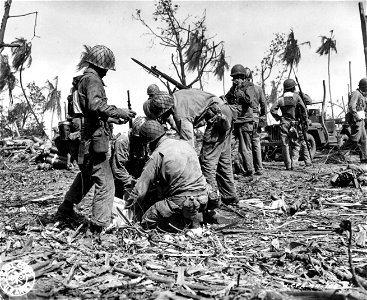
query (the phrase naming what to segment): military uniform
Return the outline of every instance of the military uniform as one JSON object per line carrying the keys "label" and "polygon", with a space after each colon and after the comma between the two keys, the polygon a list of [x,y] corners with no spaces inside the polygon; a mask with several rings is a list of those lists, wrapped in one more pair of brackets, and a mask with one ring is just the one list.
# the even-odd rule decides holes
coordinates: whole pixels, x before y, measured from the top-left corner
{"label": "military uniform", "polygon": [[[280,121],[282,145],[282,152],[285,165],[287,170],[292,168],[298,165],[299,153],[302,143],[306,143],[303,136],[299,120],[301,119],[308,120],[307,111],[300,96],[296,93],[292,92],[285,92],[273,105],[270,111],[275,120]],[[302,147],[306,165],[310,164],[310,157],[306,147]],[[282,117],[278,113],[278,109],[282,111]]]}
{"label": "military uniform", "polygon": [[[195,151],[186,141],[176,140],[164,136],[161,137],[148,162],[147,162],[141,175],[132,191],[128,200],[128,207],[134,210],[135,214],[138,218],[142,215],[141,220],[143,226],[150,228],[158,227],[163,227],[175,218],[180,218],[182,217],[190,222],[197,217],[198,211],[203,211],[207,203],[207,188],[205,179],[201,171],[199,162]],[[153,194],[154,201],[147,199],[148,193]]]}
{"label": "military uniform", "polygon": [[70,216],[74,213],[73,206],[79,203],[94,185],[94,196],[92,204],[91,231],[101,232],[103,227],[107,227],[111,223],[112,208],[115,189],[113,176],[109,160],[109,138],[111,134],[107,119],[112,118],[119,120],[120,118],[127,119],[134,117],[136,113],[127,109],[121,109],[107,104],[107,100],[102,79],[106,74],[108,70],[115,70],[115,58],[113,52],[103,45],[97,45],[92,48],[83,62],[88,64],[77,85],[76,93],[77,97],[72,97],[73,103],[73,107],[78,107],[82,116],[78,116],[80,123],[80,133],[81,140],[78,147],[74,147],[71,155],[78,160],[80,171],[65,195],[63,203],[58,207],[58,215],[63,217]]}
{"label": "military uniform", "polygon": [[361,153],[361,162],[367,162],[367,145],[366,136],[365,111],[367,107],[366,98],[358,88],[357,90],[352,93],[350,100],[348,104],[348,109],[350,118],[351,128],[351,132],[350,141],[345,144],[343,148],[347,146],[352,143],[358,143]]}
{"label": "military uniform", "polygon": [[[241,171],[244,172],[251,176],[254,172],[253,147],[252,142],[254,138],[254,129],[256,126],[255,140],[258,136],[257,127],[254,123],[254,107],[256,110],[255,95],[255,88],[252,82],[246,81],[241,81],[241,87],[238,87],[238,83],[234,83],[230,90],[225,96],[228,102],[236,116],[234,128],[235,134],[239,141],[239,147],[238,151],[242,162]],[[256,147],[260,146],[256,142]],[[261,148],[260,150],[260,157],[261,155]]]}

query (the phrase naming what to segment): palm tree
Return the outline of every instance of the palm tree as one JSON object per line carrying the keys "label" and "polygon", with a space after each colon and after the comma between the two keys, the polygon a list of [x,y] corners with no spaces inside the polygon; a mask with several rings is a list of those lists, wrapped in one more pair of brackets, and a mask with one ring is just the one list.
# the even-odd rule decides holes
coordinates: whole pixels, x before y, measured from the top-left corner
{"label": "palm tree", "polygon": [[293,29],[292,28],[288,36],[286,45],[285,49],[283,53],[282,61],[286,63],[286,65],[290,67],[288,78],[290,77],[292,71],[294,66],[298,66],[299,63],[301,59],[301,54],[299,45],[300,46],[306,44],[310,46],[310,42],[309,41],[298,44],[298,42],[295,38]]}
{"label": "palm tree", "polygon": [[79,71],[88,66],[88,63],[84,60],[89,56],[90,50],[91,52],[92,47],[88,45],[84,45],[84,50],[81,54],[81,58],[78,64],[77,65],[76,70]]}
{"label": "palm tree", "polygon": [[223,91],[225,95],[226,90],[225,92],[224,76],[224,72],[229,69],[229,65],[225,58],[225,52],[223,48],[222,48],[219,56],[218,59],[214,60],[213,65],[214,63],[215,68],[214,69],[214,75],[217,76],[218,79],[223,82]]}
{"label": "palm tree", "polygon": [[47,135],[38,119],[38,118],[33,109],[29,101],[24,89],[22,79],[22,73],[25,63],[29,68],[32,62],[31,50],[32,46],[31,42],[27,42],[27,40],[23,38],[18,38],[11,44],[17,44],[21,46],[17,47],[13,47],[11,51],[13,57],[12,66],[15,71],[19,71],[19,79],[22,91],[28,105],[36,121],[39,128],[42,128],[43,134],[47,136]]}
{"label": "palm tree", "polygon": [[12,92],[15,87],[16,83],[16,79],[14,73],[12,71],[8,61],[8,56],[6,55],[1,55],[0,53],[0,92],[6,90],[4,89],[8,89],[9,95],[9,108],[13,103],[13,97]]}
{"label": "palm tree", "polygon": [[57,90],[58,84],[58,77],[57,75],[54,79],[55,81],[55,85],[54,85],[48,80],[47,79],[46,85],[49,91],[48,95],[47,96],[47,101],[45,106],[44,111],[51,110],[51,127],[52,129],[54,115],[56,111],[56,115],[60,120],[61,116],[61,91]]}
{"label": "palm tree", "polygon": [[333,34],[333,30],[331,30],[330,33],[330,37],[323,36],[319,36],[321,37],[321,44],[319,48],[316,51],[320,56],[325,55],[329,56],[328,57],[328,76],[329,94],[331,109],[332,113],[332,117],[334,120],[334,115],[332,99],[331,92],[330,68],[330,62],[331,52],[334,51],[337,53],[336,45],[336,41]]}

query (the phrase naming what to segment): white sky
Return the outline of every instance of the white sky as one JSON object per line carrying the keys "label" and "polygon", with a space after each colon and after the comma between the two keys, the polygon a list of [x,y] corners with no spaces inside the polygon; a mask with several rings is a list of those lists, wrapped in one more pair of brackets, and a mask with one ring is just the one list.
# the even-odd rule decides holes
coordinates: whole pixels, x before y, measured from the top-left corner
{"label": "white sky", "polygon": [[[23,71],[24,83],[34,81],[40,86],[57,76],[59,77],[59,88],[62,94],[62,102],[66,101],[71,85],[72,77],[76,75],[75,67],[79,60],[84,44],[90,45],[103,44],[110,48],[116,55],[116,71],[110,71],[104,79],[109,103],[121,107],[126,107],[127,91],[129,89],[133,108],[139,115],[143,115],[142,104],[146,99],[146,88],[151,83],[156,83],[163,89],[162,83],[133,62],[130,58],[134,57],[149,66],[155,65],[160,70],[177,79],[170,63],[171,49],[165,49],[158,45],[151,47],[150,38],[144,25],[132,18],[132,13],[137,9],[142,9],[142,15],[150,25],[154,25],[152,16],[155,1],[23,1],[13,0],[10,15],[15,15],[38,11],[36,34],[41,37],[32,39],[32,52],[33,62],[30,68]],[[301,47],[302,58],[297,71],[304,92],[308,93],[315,101],[321,101],[323,95],[322,80],[327,80],[327,56],[320,57],[315,52],[321,42],[320,35],[329,36],[329,31],[333,29],[337,44],[338,54],[332,53],[331,62],[331,71],[332,93],[334,102],[343,96],[346,103],[347,92],[349,60],[352,62],[352,80],[353,90],[357,87],[359,79],[366,76],[358,1],[176,1],[180,5],[179,16],[200,16],[206,10],[208,34],[216,36],[215,41],[224,41],[225,51],[230,66],[240,63],[252,69],[259,64],[275,32],[288,33],[292,27],[299,42],[311,41],[311,48],[306,45]],[[33,38],[34,15],[21,18],[12,18],[8,20],[4,42],[12,42],[16,37]],[[212,77],[207,80],[206,90],[217,95],[223,94],[222,83]],[[224,78],[227,90],[231,84],[229,70]],[[4,4],[1,0],[0,15],[3,15]],[[128,127],[122,126],[119,131],[126,131]]]}

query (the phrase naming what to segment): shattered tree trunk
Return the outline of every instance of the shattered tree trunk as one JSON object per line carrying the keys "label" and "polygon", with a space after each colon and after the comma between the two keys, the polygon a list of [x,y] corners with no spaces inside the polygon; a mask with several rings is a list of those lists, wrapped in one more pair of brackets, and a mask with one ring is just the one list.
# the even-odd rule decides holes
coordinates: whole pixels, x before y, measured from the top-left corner
{"label": "shattered tree trunk", "polygon": [[5,32],[7,21],[9,17],[10,8],[11,6],[12,0],[6,0],[4,6],[4,13],[1,24],[0,33],[0,53],[1,53],[4,47],[4,40]]}
{"label": "shattered tree trunk", "polygon": [[362,2],[359,2],[359,8],[361,24],[361,28],[363,41],[364,49],[365,60],[366,76],[367,74],[367,42],[366,23],[366,17],[364,11],[364,7]]}

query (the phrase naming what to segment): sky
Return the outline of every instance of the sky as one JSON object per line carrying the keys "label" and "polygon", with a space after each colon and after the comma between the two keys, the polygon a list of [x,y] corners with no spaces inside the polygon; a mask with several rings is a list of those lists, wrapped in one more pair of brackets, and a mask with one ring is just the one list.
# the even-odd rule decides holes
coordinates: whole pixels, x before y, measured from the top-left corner
{"label": "sky", "polygon": [[[162,47],[158,42],[152,43],[152,37],[141,23],[131,16],[139,8],[143,18],[155,29],[155,24],[152,17],[156,1],[13,1],[9,15],[17,15],[38,11],[36,37],[32,39],[32,65],[23,72],[23,83],[34,81],[41,87],[48,80],[52,81],[57,75],[63,104],[70,90],[72,78],[82,72],[75,72],[84,45],[106,44],[114,53],[116,58],[116,71],[109,71],[104,79],[109,104],[113,104],[119,107],[127,107],[127,90],[130,91],[132,107],[139,115],[143,115],[142,103],[147,99],[146,89],[149,84],[155,83],[163,89],[164,87],[160,80],[149,74],[131,60],[131,56],[150,66],[155,66],[163,72],[177,79],[170,61],[172,49]],[[299,43],[310,41],[312,46],[301,46],[301,61],[296,70],[303,91],[310,95],[314,101],[321,101],[323,97],[322,81],[327,81],[327,57],[318,55],[316,51],[321,43],[321,35],[329,36],[330,30],[334,31],[338,53],[332,53],[330,65],[332,97],[334,102],[343,98],[346,103],[349,79],[349,60],[352,68],[352,88],[356,89],[360,79],[366,76],[366,71],[358,5],[358,1],[172,1],[179,5],[178,18],[201,16],[205,11],[208,34],[214,37],[215,42],[223,41],[227,59],[230,66],[240,63],[253,69],[259,64],[276,32],[288,34],[292,27]],[[33,36],[34,15],[8,19],[4,42],[10,42],[19,36],[30,40]],[[206,79],[205,90],[219,96],[223,94],[223,83],[212,76]],[[230,69],[225,74],[225,85],[228,90],[231,84]],[[127,125],[119,126],[116,130],[124,133],[128,130]],[[0,15],[3,16],[4,7],[1,0]],[[366,0],[364,6],[367,12]]]}

